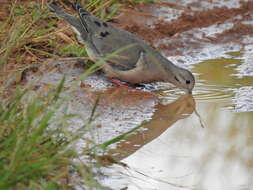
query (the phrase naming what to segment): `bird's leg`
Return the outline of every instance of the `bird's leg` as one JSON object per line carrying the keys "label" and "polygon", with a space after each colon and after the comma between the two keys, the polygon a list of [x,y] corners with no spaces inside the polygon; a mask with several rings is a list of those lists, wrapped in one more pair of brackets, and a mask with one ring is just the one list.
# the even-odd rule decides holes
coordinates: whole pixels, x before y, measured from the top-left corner
{"label": "bird's leg", "polygon": [[109,81],[116,85],[117,86],[123,86],[124,84],[119,80],[115,78],[109,78]]}
{"label": "bird's leg", "polygon": [[118,87],[123,87],[128,89],[129,90],[133,90],[136,88],[133,88],[121,82],[119,79],[113,78],[110,77],[109,80],[111,82],[117,86]]}

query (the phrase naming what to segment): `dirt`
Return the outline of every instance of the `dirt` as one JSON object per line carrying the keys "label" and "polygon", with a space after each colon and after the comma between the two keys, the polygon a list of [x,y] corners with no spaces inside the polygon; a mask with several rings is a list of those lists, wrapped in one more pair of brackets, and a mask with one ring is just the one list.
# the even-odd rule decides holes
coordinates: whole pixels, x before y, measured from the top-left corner
{"label": "dirt", "polygon": [[[218,7],[211,9],[207,9],[199,11],[192,11],[190,7],[188,8],[183,8],[173,3],[173,7],[179,7],[185,11],[175,19],[170,22],[167,22],[160,18],[155,16],[154,9],[157,9],[157,6],[164,6],[161,4],[157,5],[149,4],[142,4],[136,7],[130,7],[127,9],[125,8],[123,12],[119,18],[113,20],[113,23],[118,26],[135,34],[142,39],[152,44],[156,43],[159,40],[165,38],[171,38],[171,37],[190,30],[194,28],[198,28],[207,27],[216,24],[221,24],[230,19],[233,19],[238,22],[232,29],[226,31],[217,38],[211,40],[217,40],[217,42],[223,40],[234,39],[235,35],[243,34],[244,35],[253,33],[252,27],[241,24],[240,22],[248,17],[253,11],[253,2],[241,2],[241,6],[237,8]],[[176,41],[174,41],[173,44],[168,44],[170,45],[163,44],[159,46],[159,49],[166,49],[172,47],[170,46],[176,47],[183,46]],[[147,16],[146,17],[146,24],[143,20],[143,15]],[[239,15],[242,16],[242,19],[238,19],[235,17]],[[148,22],[154,23],[154,25],[149,25]],[[227,38],[230,34],[232,37]]]}
{"label": "dirt", "polygon": [[4,21],[4,19],[6,19],[8,15],[8,12],[6,10],[9,4],[7,0],[1,0],[0,5],[0,21]]}
{"label": "dirt", "polygon": [[233,28],[226,30],[222,33],[218,35],[217,36],[216,40],[222,42],[234,41],[238,41],[241,40],[242,37],[246,35],[253,35],[253,26],[249,25],[243,24],[239,22],[234,25]]}

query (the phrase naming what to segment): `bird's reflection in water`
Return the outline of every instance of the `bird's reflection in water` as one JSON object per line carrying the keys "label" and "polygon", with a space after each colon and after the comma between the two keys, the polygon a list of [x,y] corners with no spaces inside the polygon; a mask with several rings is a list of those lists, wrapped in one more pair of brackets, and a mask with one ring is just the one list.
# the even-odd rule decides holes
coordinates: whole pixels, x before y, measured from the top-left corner
{"label": "bird's reflection in water", "polygon": [[195,101],[192,95],[186,94],[180,97],[172,103],[165,105],[158,103],[155,107],[155,111],[152,117],[152,119],[143,126],[143,130],[137,132],[129,136],[122,141],[117,144],[117,148],[110,151],[110,153],[116,155],[115,158],[118,160],[124,159],[139,149],[144,145],[148,143],[159,136],[167,129],[173,126],[176,121],[189,117],[195,110]]}

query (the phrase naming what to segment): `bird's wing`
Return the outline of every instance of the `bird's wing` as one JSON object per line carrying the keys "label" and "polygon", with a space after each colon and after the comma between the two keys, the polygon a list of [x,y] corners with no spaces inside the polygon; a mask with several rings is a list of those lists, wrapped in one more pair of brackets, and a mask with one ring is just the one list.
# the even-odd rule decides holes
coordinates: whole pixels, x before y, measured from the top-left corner
{"label": "bird's wing", "polygon": [[73,6],[78,13],[83,27],[89,35],[88,40],[87,38],[86,44],[91,51],[93,50],[95,54],[99,54],[101,58],[101,56],[110,56],[110,61],[114,67],[116,67],[119,69],[126,70],[131,69],[135,67],[141,52],[146,44],[141,40],[134,35],[126,31],[116,27],[106,22],[104,22],[92,15],[84,9],[78,4],[74,4]]}
{"label": "bird's wing", "polygon": [[141,52],[138,60],[137,63],[134,64],[137,65],[133,68],[128,70],[122,70],[116,69],[110,65],[111,64],[106,63],[103,65],[103,69],[106,74],[107,77],[113,78],[117,78],[127,82],[135,84],[137,83],[141,83],[157,81],[161,80],[161,73],[156,71],[159,71],[157,70],[150,70],[150,68],[148,64],[147,63],[148,59],[147,61],[148,56],[145,52]]}
{"label": "bird's wing", "polygon": [[73,4],[74,9],[78,12],[79,19],[68,14],[54,4],[48,4],[48,7],[61,17],[67,21],[74,29],[77,34],[79,40],[86,45],[86,47],[91,53],[99,58],[103,56],[110,56],[109,62],[111,63],[111,66],[121,70],[129,70],[135,68],[141,53],[145,48],[149,48],[144,41],[141,40],[134,35],[126,31],[116,27],[106,22],[104,22],[92,15],[78,4]]}

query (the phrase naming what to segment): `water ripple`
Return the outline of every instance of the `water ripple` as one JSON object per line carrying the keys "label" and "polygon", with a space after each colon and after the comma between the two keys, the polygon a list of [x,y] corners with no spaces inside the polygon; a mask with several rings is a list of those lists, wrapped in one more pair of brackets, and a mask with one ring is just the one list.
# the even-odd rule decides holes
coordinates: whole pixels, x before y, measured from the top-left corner
{"label": "water ripple", "polygon": [[[224,101],[231,100],[234,94],[232,89],[228,87],[214,85],[199,83],[197,83],[193,91],[193,95],[195,100],[200,101],[214,101],[212,100],[220,101]],[[170,88],[172,89],[165,90],[159,93],[161,98],[169,101],[174,100],[179,96],[183,94],[184,93],[182,90],[175,88]]]}

